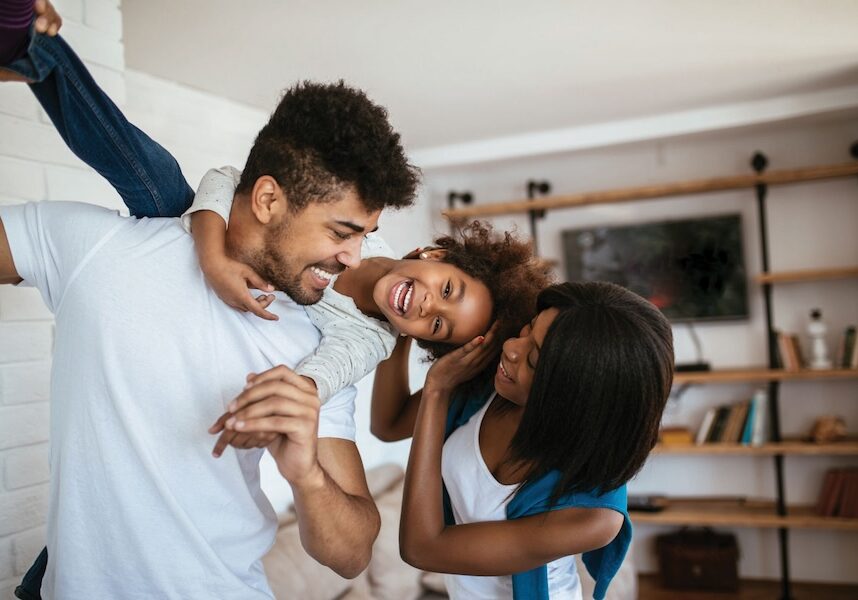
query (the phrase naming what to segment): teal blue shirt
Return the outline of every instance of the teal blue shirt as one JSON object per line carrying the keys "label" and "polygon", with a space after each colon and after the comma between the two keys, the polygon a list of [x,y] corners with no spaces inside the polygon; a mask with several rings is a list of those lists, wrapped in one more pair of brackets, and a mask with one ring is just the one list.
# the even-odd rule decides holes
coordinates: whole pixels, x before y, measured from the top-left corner
{"label": "teal blue shirt", "polygon": [[[583,508],[608,508],[621,513],[624,518],[623,526],[613,541],[606,546],[583,554],[582,559],[588,571],[595,581],[594,600],[602,600],[605,596],[608,585],[619,569],[631,543],[632,535],[632,526],[627,510],[627,494],[625,485],[602,494],[588,493],[574,493],[563,496],[553,505],[549,505],[549,500],[560,476],[559,472],[553,471],[518,490],[506,507],[507,519],[514,519],[554,510],[576,507]],[[512,575],[514,600],[548,600],[548,581],[546,564],[528,571]],[[479,394],[468,399],[458,395],[453,398],[447,417],[445,439],[457,428],[466,423],[486,402],[487,395]],[[444,513],[446,526],[455,524],[449,497],[445,488],[443,492]]]}

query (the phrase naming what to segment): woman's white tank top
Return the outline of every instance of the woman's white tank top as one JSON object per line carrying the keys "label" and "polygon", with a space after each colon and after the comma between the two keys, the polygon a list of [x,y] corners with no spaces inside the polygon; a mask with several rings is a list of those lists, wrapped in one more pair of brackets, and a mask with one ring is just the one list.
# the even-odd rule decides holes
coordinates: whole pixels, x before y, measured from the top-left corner
{"label": "woman's white tank top", "polygon": [[[453,512],[457,524],[502,520],[506,520],[506,508],[518,485],[504,485],[497,481],[483,460],[479,445],[479,433],[483,418],[494,397],[489,400],[465,425],[458,428],[445,442],[442,452],[442,477],[450,498]],[[512,597],[512,576],[479,576],[445,575],[447,590],[452,600],[499,600]],[[574,556],[567,556],[548,564],[549,597],[553,600],[582,600],[580,580],[577,573]]]}

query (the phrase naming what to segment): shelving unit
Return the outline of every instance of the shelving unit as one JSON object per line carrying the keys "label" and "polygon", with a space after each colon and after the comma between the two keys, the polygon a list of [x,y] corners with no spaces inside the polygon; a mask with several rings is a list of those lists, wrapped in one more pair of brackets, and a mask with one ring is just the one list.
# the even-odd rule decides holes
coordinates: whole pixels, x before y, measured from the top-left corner
{"label": "shelving unit", "polygon": [[756,446],[733,443],[679,444],[665,445],[659,444],[653,450],[654,454],[699,455],[742,455],[773,456],[800,455],[809,456],[830,455],[845,456],[858,455],[858,440],[828,443],[814,443],[803,441],[795,441],[787,440],[779,442],[771,442]]}
{"label": "shelving unit", "polygon": [[[858,440],[827,444],[816,444],[782,439],[780,423],[779,386],[789,382],[858,379],[858,369],[845,369],[788,371],[777,367],[777,348],[772,344],[774,329],[772,290],[774,285],[858,278],[858,265],[850,266],[771,272],[769,264],[767,197],[769,186],[858,176],[858,162],[766,172],[767,158],[757,153],[751,161],[755,174],[712,178],[550,197],[533,197],[518,201],[469,206],[445,211],[444,215],[453,223],[467,219],[522,213],[530,214],[532,222],[536,211],[669,198],[689,195],[750,188],[755,190],[759,225],[762,272],[754,279],[762,288],[765,313],[765,330],[768,350],[767,365],[698,372],[676,372],[674,384],[724,384],[758,382],[767,383],[771,441],[761,446],[745,446],[738,444],[706,444],[699,446],[657,446],[655,454],[736,455],[772,457],[775,474],[775,500],[765,502],[703,502],[686,499],[672,501],[663,511],[656,513],[637,512],[632,514],[634,522],[667,525],[693,525],[773,528],[778,530],[781,570],[781,597],[785,600],[792,598],[788,552],[788,530],[795,528],[858,531],[858,519],[819,517],[811,507],[785,504],[783,460],[785,456],[858,456]],[[858,142],[850,148],[853,157],[858,159]]]}

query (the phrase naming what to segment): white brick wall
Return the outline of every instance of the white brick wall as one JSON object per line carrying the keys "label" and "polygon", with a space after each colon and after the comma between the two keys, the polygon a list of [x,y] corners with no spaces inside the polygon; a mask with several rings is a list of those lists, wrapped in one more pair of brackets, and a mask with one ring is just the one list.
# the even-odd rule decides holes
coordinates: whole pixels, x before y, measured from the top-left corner
{"label": "white brick wall", "polygon": [[[49,407],[51,354],[53,339],[53,318],[33,288],[0,287],[0,600],[13,599],[12,591],[44,544],[48,497]],[[128,117],[177,156],[191,185],[196,185],[207,168],[227,164],[242,165],[257,131],[267,119],[267,113],[139,73],[125,71],[120,0],[53,0],[64,19],[63,34],[113,100],[127,111]],[[124,208],[112,188],[68,150],[27,88],[19,84],[0,84],[0,203],[11,204],[34,200],[71,200],[89,202],[117,209]]]}

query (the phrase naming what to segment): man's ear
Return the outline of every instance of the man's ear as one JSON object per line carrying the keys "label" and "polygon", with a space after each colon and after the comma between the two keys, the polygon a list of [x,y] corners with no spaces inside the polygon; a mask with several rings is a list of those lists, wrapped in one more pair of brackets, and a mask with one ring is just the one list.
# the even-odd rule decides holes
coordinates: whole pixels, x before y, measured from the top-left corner
{"label": "man's ear", "polygon": [[441,248],[428,247],[421,250],[418,255],[418,259],[438,260],[442,260],[446,257],[447,253],[447,249]]}
{"label": "man's ear", "polygon": [[252,211],[260,223],[267,225],[274,219],[279,219],[287,210],[285,193],[274,178],[267,175],[263,175],[257,179],[252,188],[250,198]]}

